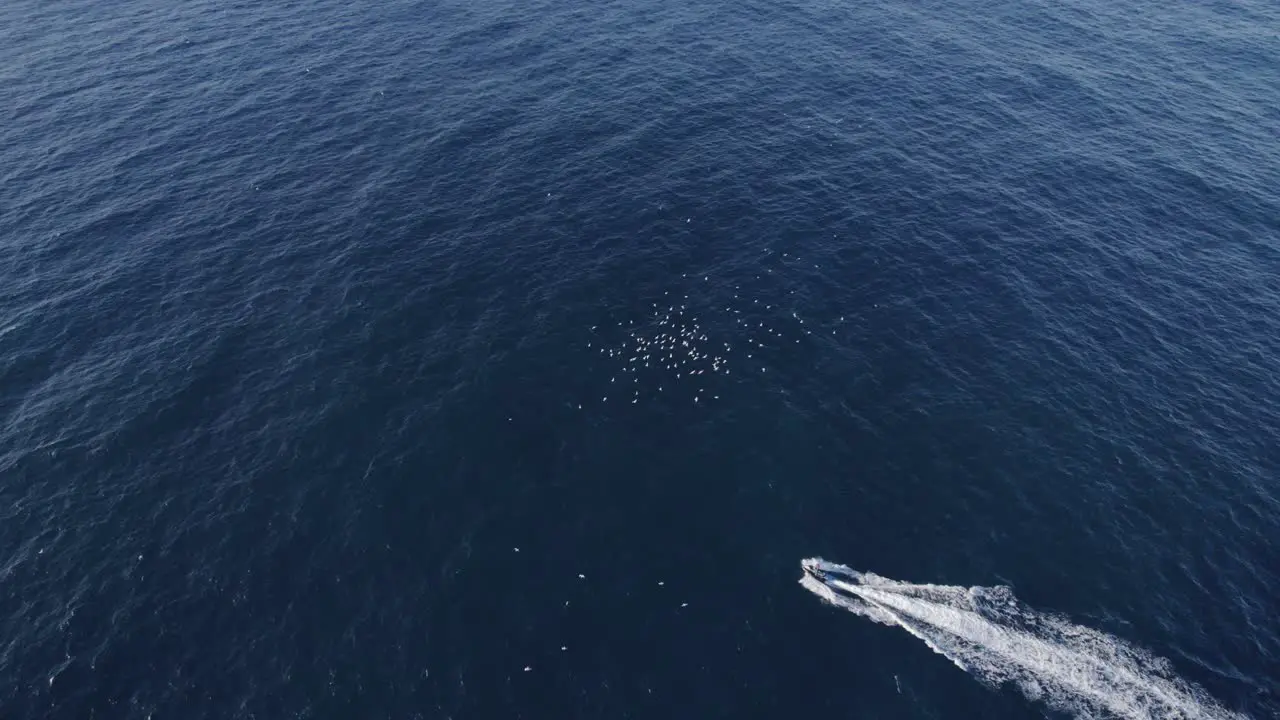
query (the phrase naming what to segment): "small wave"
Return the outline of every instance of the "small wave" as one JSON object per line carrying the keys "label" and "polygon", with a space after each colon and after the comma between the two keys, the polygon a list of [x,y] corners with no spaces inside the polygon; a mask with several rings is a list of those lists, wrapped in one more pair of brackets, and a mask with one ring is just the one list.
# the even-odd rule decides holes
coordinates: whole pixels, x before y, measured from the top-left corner
{"label": "small wave", "polygon": [[1071,623],[1059,616],[1034,610],[1020,603],[1008,587],[966,587],[903,583],[815,558],[803,560],[801,584],[829,603],[884,624],[901,627],[981,681],[992,686],[1013,683],[1029,698],[1083,718],[1114,717],[1141,719],[1242,720],[1245,716],[1222,708],[1201,689],[1175,676],[1168,662],[1110,635]]}

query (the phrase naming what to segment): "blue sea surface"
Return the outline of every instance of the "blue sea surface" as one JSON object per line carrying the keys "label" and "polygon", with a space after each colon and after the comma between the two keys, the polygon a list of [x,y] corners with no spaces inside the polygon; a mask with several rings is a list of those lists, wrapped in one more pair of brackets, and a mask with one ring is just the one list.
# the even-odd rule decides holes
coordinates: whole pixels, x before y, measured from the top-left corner
{"label": "blue sea surface", "polygon": [[1022,602],[1148,649],[1227,708],[1255,718],[1280,718],[1280,8],[1273,0],[959,0],[599,2],[479,0],[216,2],[13,0],[0,5],[0,718],[11,719],[316,718],[1035,718],[1061,715],[1009,687],[987,687],[907,633],[833,610],[798,585],[801,558],[819,555],[900,581],[1012,587]]}

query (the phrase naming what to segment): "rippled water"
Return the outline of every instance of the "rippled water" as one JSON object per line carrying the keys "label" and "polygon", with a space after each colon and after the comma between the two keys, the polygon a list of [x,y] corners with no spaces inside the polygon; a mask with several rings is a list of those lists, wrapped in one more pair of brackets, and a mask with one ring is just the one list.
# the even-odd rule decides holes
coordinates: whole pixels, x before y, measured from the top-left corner
{"label": "rippled water", "polygon": [[0,10],[0,717],[23,718],[801,717],[1034,718],[1048,711],[1011,690],[988,690],[902,633],[826,612],[795,584],[799,558],[822,554],[893,578],[958,586],[1012,584],[1021,600],[1151,650],[1230,709],[1261,718],[1280,715],[1280,194],[1280,10],[1272,3],[1032,2],[533,3],[471,2],[96,3],[14,1]]}

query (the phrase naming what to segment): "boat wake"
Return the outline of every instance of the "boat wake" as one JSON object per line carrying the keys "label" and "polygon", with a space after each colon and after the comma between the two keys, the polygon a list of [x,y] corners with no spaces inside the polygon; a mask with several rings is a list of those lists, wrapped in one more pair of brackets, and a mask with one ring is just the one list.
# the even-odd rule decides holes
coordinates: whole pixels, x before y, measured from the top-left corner
{"label": "boat wake", "polygon": [[1168,662],[1112,636],[1068,622],[1065,618],[1033,610],[1020,603],[1008,587],[964,587],[903,583],[815,558],[802,561],[802,585],[829,603],[884,624],[900,627],[926,643],[929,647],[981,681],[993,686],[1013,683],[1029,698],[1083,718],[1108,717],[1181,720],[1222,719],[1242,720],[1244,716],[1221,707],[1201,689],[1177,677]]}

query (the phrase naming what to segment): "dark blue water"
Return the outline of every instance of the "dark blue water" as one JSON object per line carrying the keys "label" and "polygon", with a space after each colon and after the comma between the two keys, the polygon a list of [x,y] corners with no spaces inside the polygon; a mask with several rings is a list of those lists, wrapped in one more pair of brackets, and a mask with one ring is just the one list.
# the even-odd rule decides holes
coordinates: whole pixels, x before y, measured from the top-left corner
{"label": "dark blue water", "polygon": [[800,558],[816,555],[910,582],[1013,586],[1022,601],[1150,649],[1229,708],[1260,718],[1280,716],[1280,7],[1271,2],[888,0],[881,2],[451,2],[14,2],[0,7],[0,716],[7,718],[933,718],[1037,718],[1050,711],[1013,690],[985,687],[906,633],[831,610],[797,585]]}

